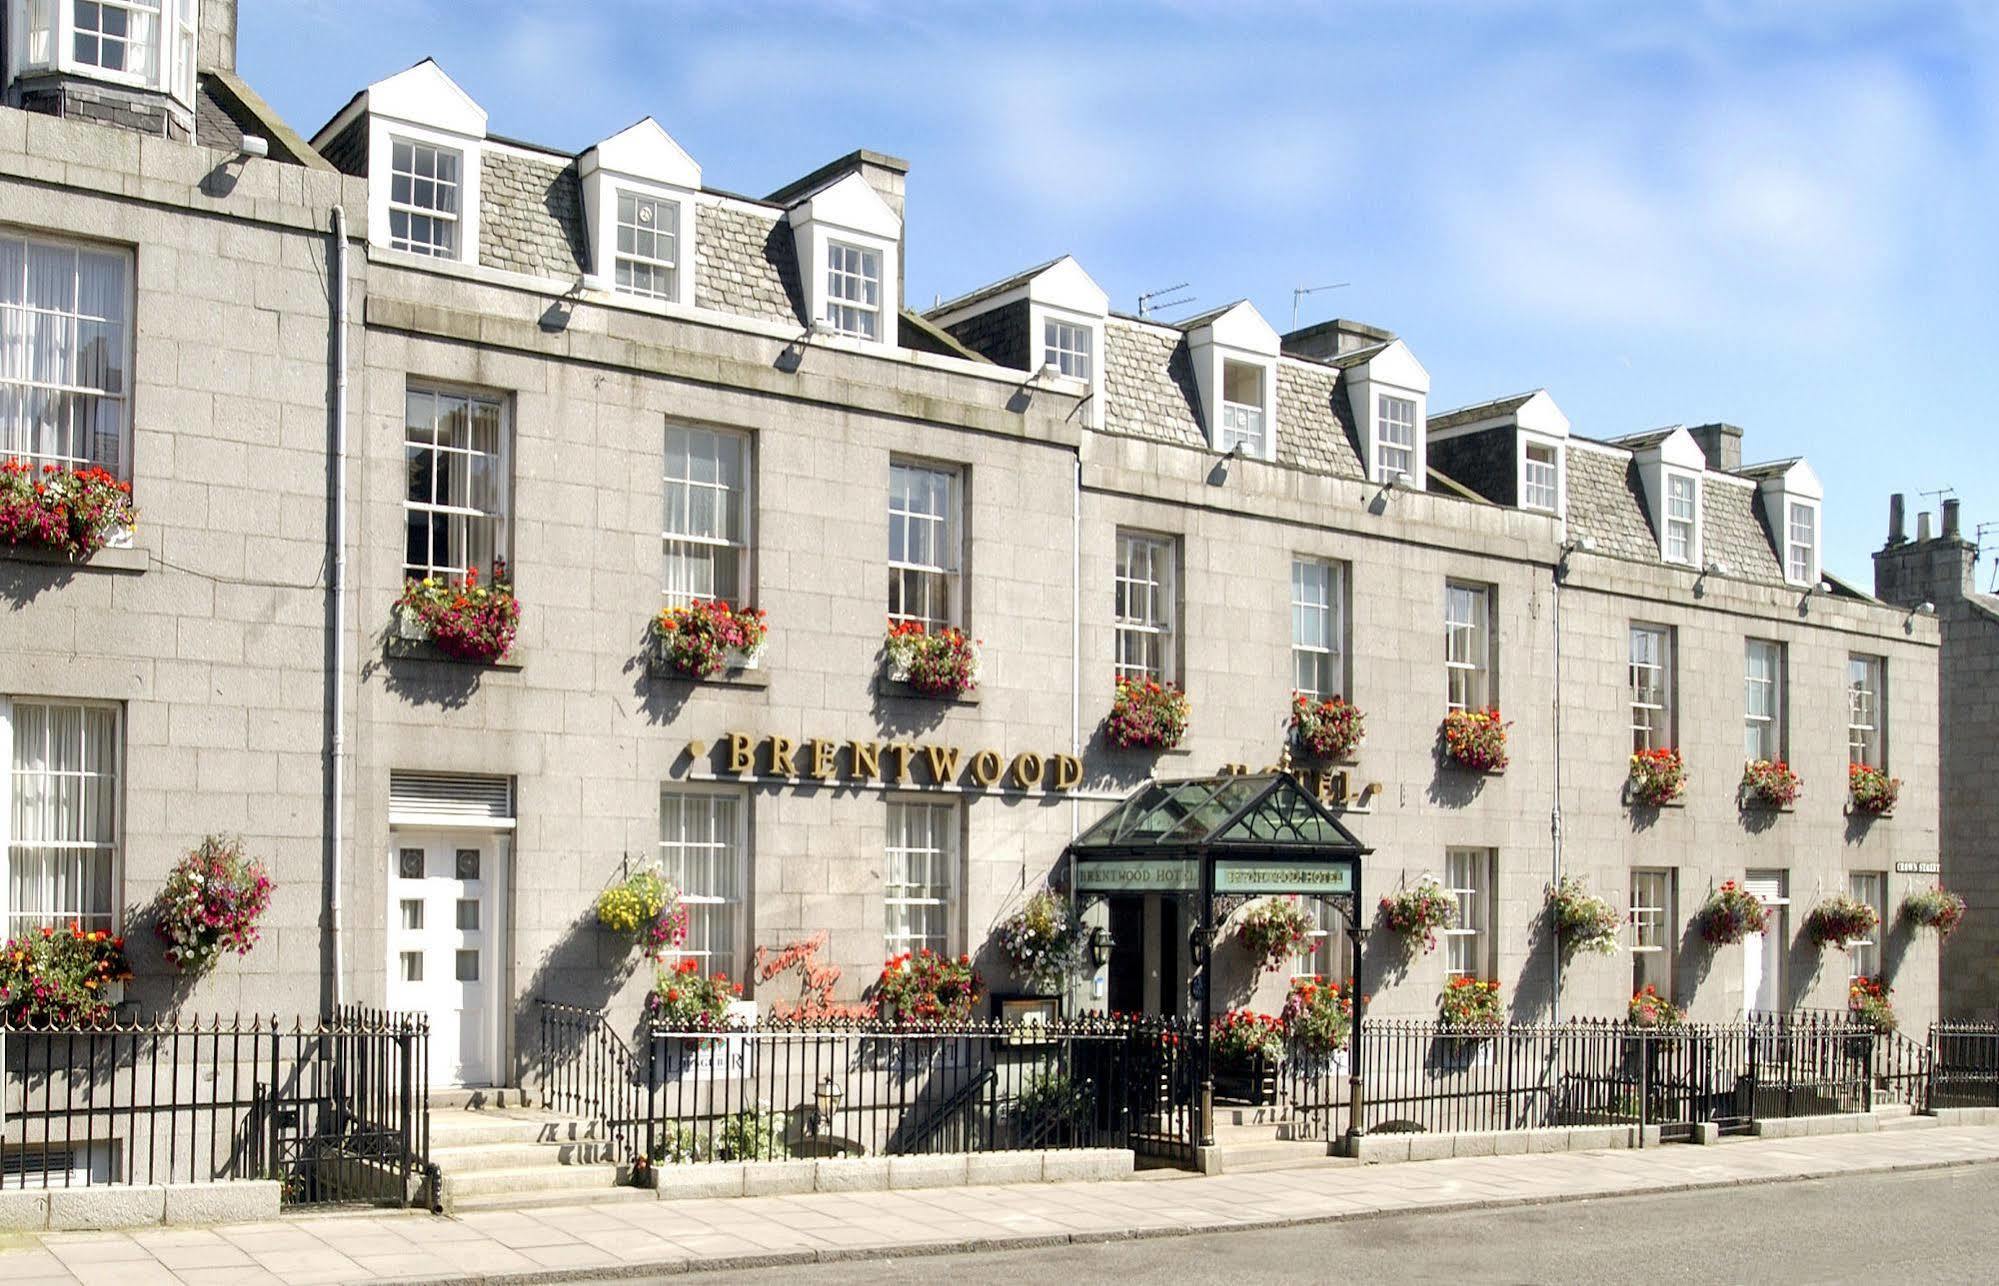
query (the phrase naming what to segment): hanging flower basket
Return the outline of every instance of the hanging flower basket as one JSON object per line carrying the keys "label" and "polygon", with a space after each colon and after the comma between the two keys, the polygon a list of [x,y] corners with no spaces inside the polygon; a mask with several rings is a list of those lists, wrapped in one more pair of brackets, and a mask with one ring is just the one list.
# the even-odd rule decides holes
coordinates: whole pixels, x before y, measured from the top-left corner
{"label": "hanging flower basket", "polygon": [[1685,788],[1685,770],[1681,752],[1671,747],[1638,751],[1631,756],[1628,780],[1629,802],[1640,807],[1658,808],[1677,801],[1683,796]]}
{"label": "hanging flower basket", "polygon": [[125,939],[104,930],[86,931],[74,924],[64,929],[48,927],[29,931],[0,947],[0,1014],[14,1027],[62,1027],[102,1025],[112,1019],[116,993],[133,975],[125,953]]}
{"label": "hanging flower basket", "polygon": [[1312,923],[1294,897],[1273,897],[1255,904],[1245,912],[1236,929],[1236,939],[1267,972],[1277,972],[1309,942]]}
{"label": "hanging flower basket", "polygon": [[462,586],[430,578],[406,581],[396,607],[406,632],[428,640],[450,657],[486,664],[506,658],[514,640],[520,613],[503,561],[495,561],[490,582],[481,586],[476,568],[468,570]]}
{"label": "hanging flower basket", "polygon": [[1083,971],[1087,944],[1081,921],[1073,915],[1065,899],[1044,888],[1031,896],[1024,906],[999,924],[996,934],[997,942],[1016,974],[1037,990],[1053,991],[1063,986],[1069,978]]}
{"label": "hanging flower basket", "polygon": [[723,600],[703,599],[684,606],[664,608],[653,620],[649,631],[659,656],[674,671],[689,678],[708,679],[726,669],[753,669],[760,661],[769,632],[763,609],[733,606]]}
{"label": "hanging flower basket", "polygon": [[131,529],[136,521],[130,486],[99,467],[72,469],[11,457],[0,462],[0,544],[49,550],[77,560],[87,559],[103,547],[114,534]]}
{"label": "hanging flower basket", "polygon": [[1459,976],[1448,980],[1439,1001],[1439,1025],[1454,1035],[1481,1036],[1493,1034],[1503,1028],[1506,1015],[1498,981]]}
{"label": "hanging flower basket", "polygon": [[1491,773],[1501,771],[1508,765],[1507,730],[1511,725],[1501,719],[1498,708],[1481,710],[1452,710],[1445,716],[1440,732],[1444,756],[1453,763],[1474,772]]}
{"label": "hanging flower basket", "polygon": [[247,855],[241,839],[209,835],[170,870],[158,903],[156,932],[165,945],[164,953],[181,973],[201,974],[211,967],[225,952],[246,955],[259,939],[258,923],[269,906],[274,886],[265,867]]}
{"label": "hanging flower basket", "polygon": [[1324,700],[1318,700],[1300,693],[1294,693],[1290,721],[1298,746],[1306,755],[1336,762],[1350,758],[1363,740],[1365,717],[1362,711],[1337,696]]}
{"label": "hanging flower basket", "polygon": [[1889,777],[1882,770],[1863,764],[1854,763],[1849,766],[1849,793],[1854,811],[1875,816],[1891,814],[1897,802],[1901,783],[1898,778]]}
{"label": "hanging flower basket", "polygon": [[1892,990],[1881,977],[1860,977],[1853,980],[1850,986],[1848,999],[1849,1011],[1855,1021],[1879,1033],[1896,1031],[1897,1019],[1891,1002]]}
{"label": "hanging flower basket", "polygon": [[1771,914],[1760,899],[1730,879],[1713,891],[1699,913],[1699,923],[1703,939],[1710,945],[1732,945],[1741,943],[1749,934],[1764,932]]}
{"label": "hanging flower basket", "polygon": [[1322,1059],[1347,1047],[1351,1036],[1354,1006],[1351,984],[1345,989],[1317,976],[1294,978],[1279,1018],[1292,1047],[1312,1059]]}
{"label": "hanging flower basket", "polygon": [[725,974],[702,975],[697,960],[683,959],[670,966],[656,969],[654,987],[648,998],[648,1013],[656,1025],[669,1030],[711,1031],[724,1027],[729,1005],[741,996],[741,986],[730,981]]}
{"label": "hanging flower basket", "polygon": [[1456,917],[1456,903],[1434,879],[1424,878],[1416,886],[1382,897],[1379,907],[1379,917],[1383,927],[1396,934],[1407,948],[1421,938],[1426,954],[1436,948],[1436,931],[1452,926]]}
{"label": "hanging flower basket", "polygon": [[1629,1002],[1627,1018],[1630,1026],[1643,1029],[1667,1029],[1681,1026],[1684,1022],[1683,1011],[1666,998],[1659,995],[1654,984],[1647,984],[1644,988],[1634,994]]}
{"label": "hanging flower basket", "polygon": [[878,1015],[905,1024],[960,1022],[968,1020],[984,985],[967,955],[950,958],[925,948],[912,953],[906,952],[886,960],[873,989]]}
{"label": "hanging flower basket", "polygon": [[1622,924],[1622,917],[1608,901],[1590,893],[1578,879],[1566,876],[1546,892],[1546,902],[1559,941],[1565,953],[1585,951],[1598,954],[1612,954],[1618,950],[1617,936]]}
{"label": "hanging flower basket", "polygon": [[949,627],[931,633],[920,621],[891,621],[884,642],[890,681],[905,683],[926,696],[953,698],[963,696],[976,688],[981,661],[978,642],[967,637],[962,631]]}
{"label": "hanging flower basket", "polygon": [[1744,805],[1772,808],[1787,808],[1794,804],[1801,793],[1801,778],[1782,760],[1759,760],[1746,763],[1739,789],[1740,800]]}
{"label": "hanging flower basket", "polygon": [[676,890],[655,867],[647,867],[631,873],[624,881],[605,890],[597,898],[596,913],[599,924],[613,932],[633,939],[650,959],[658,961],[685,941],[690,917]]}
{"label": "hanging flower basket", "polygon": [[1807,934],[1814,944],[1822,949],[1828,946],[1844,949],[1850,942],[1868,938],[1879,924],[1879,915],[1871,905],[1843,893],[1834,895],[1822,901],[1808,914],[1805,925]]}
{"label": "hanging flower basket", "polygon": [[1190,702],[1185,693],[1175,685],[1122,676],[1116,679],[1112,709],[1104,725],[1105,738],[1119,748],[1164,751],[1177,748],[1184,736],[1190,715]]}
{"label": "hanging flower basket", "polygon": [[1962,922],[1968,905],[1960,895],[1939,886],[1909,894],[1902,903],[1901,914],[1912,926],[1937,930],[1940,939],[1947,939]]}

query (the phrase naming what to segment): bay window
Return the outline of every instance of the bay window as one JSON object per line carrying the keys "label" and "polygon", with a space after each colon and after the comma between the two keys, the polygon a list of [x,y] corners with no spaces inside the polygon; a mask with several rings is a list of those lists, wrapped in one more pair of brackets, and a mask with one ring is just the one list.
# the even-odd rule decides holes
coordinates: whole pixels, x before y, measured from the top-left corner
{"label": "bay window", "polygon": [[1667,475],[1666,518],[1664,532],[1664,555],[1668,561],[1690,564],[1694,561],[1695,537],[1697,518],[1697,482],[1691,475],[1671,473]]}
{"label": "bay window", "polygon": [[1092,364],[1092,331],[1090,327],[1049,318],[1044,324],[1044,366],[1052,366],[1065,376],[1086,381],[1091,380]]}
{"label": "bay window", "polygon": [[407,472],[405,577],[418,580],[430,578],[461,584],[471,571],[485,577],[507,554],[508,516],[507,426],[504,405],[498,398],[414,387],[406,393],[405,455]]}
{"label": "bay window", "polygon": [[1812,584],[1816,567],[1817,513],[1813,505],[1791,501],[1787,506],[1786,537],[1786,577],[1794,584]]}
{"label": "bay window", "polygon": [[191,109],[193,102],[198,0],[11,0],[8,26],[23,33],[15,53],[17,73],[61,72],[169,95]]}
{"label": "bay window", "polygon": [[697,600],[718,599],[739,606],[747,602],[750,591],[750,441],[744,434],[671,424],[666,428],[664,461],[663,588],[666,606],[684,606]]}
{"label": "bay window", "polygon": [[1240,447],[1244,453],[1259,458],[1267,454],[1263,368],[1255,364],[1225,360],[1222,364],[1223,379],[1221,433],[1216,443],[1217,449],[1226,452]]}
{"label": "bay window", "polygon": [[0,457],[19,457],[33,464],[68,468],[99,467],[122,479],[128,477],[130,330],[132,258],[128,253],[36,238],[0,234]]}
{"label": "bay window", "polygon": [[958,859],[958,822],[955,804],[893,799],[887,801],[884,902],[885,907],[884,940],[888,955],[925,949],[948,954],[952,928],[952,907]]}
{"label": "bay window", "polygon": [[1559,448],[1549,443],[1528,442],[1524,445],[1521,503],[1523,508],[1552,512],[1559,511]]}
{"label": "bay window", "polygon": [[1491,978],[1494,968],[1491,957],[1494,854],[1488,849],[1459,848],[1447,852],[1445,891],[1457,906],[1455,922],[1441,932],[1446,942],[1446,977]]}
{"label": "bay window", "polygon": [[1405,475],[1415,482],[1415,448],[1416,404],[1413,399],[1382,394],[1377,400],[1376,476],[1383,482],[1391,481],[1397,474]]}
{"label": "bay window", "polygon": [[1675,872],[1670,869],[1634,869],[1631,873],[1629,919],[1632,931],[1633,993],[1638,993],[1650,984],[1662,998],[1670,999],[1677,924],[1675,913]]}
{"label": "bay window", "polygon": [[958,511],[962,489],[957,471],[946,468],[895,461],[890,466],[888,615],[892,620],[919,622],[931,630],[960,624],[958,605],[960,522]]}
{"label": "bay window", "polygon": [[0,760],[9,768],[0,786],[0,837],[5,869],[0,880],[0,941],[40,927],[80,924],[86,929],[115,929],[121,815],[119,715],[116,706],[44,699],[0,698]]}
{"label": "bay window", "polygon": [[738,973],[744,935],[745,894],[749,879],[746,799],[741,794],[666,790],[661,795],[659,854],[662,873],[675,888],[688,912],[687,935],[677,954],[700,961],[703,973]]}

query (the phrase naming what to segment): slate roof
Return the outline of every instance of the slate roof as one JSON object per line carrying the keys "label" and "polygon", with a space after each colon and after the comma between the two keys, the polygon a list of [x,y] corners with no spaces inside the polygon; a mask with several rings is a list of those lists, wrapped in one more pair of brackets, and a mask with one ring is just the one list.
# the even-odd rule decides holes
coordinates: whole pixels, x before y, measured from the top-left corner
{"label": "slate roof", "polygon": [[1702,543],[1704,558],[1724,560],[1734,578],[1780,583],[1785,580],[1754,488],[1720,482],[1711,473],[1702,480]]}
{"label": "slate roof", "polygon": [[1430,415],[1427,420],[1428,430],[1434,431],[1505,415],[1520,408],[1536,395],[1536,391],[1498,398]]}
{"label": "slate roof", "polygon": [[795,244],[789,223],[781,218],[764,219],[746,211],[718,205],[703,205],[697,210],[695,229],[696,264],[695,305],[727,313],[804,326],[806,306],[799,273]]}
{"label": "slate roof", "polygon": [[944,315],[989,298],[1006,293],[1023,285],[1060,262],[1065,256],[1057,257],[1023,270],[1005,278],[944,301],[925,311],[924,316],[933,317]]}
{"label": "slate roof", "polygon": [[1656,563],[1661,557],[1660,545],[1648,518],[1635,461],[1572,446],[1567,453],[1567,519],[1571,537],[1590,537],[1600,554]]}
{"label": "slate roof", "polygon": [[575,162],[554,155],[543,159],[488,148],[482,155],[480,202],[479,256],[482,263],[528,274],[574,280],[588,272],[589,252],[583,222],[580,188]]}

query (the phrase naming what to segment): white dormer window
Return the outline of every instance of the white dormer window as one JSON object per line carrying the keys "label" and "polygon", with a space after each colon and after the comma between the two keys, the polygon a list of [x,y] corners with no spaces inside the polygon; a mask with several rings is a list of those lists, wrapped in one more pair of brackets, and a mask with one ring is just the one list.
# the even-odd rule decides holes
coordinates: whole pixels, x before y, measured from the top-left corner
{"label": "white dormer window", "polygon": [[1265,416],[1264,369],[1252,364],[1225,360],[1223,364],[1223,394],[1220,438],[1216,445],[1224,452],[1241,446],[1244,453],[1261,458],[1268,454]]}
{"label": "white dormer window", "polygon": [[1665,556],[1670,562],[1692,563],[1697,516],[1697,483],[1691,476],[1670,473],[1667,478],[1667,503],[1665,527]]}
{"label": "white dormer window", "polygon": [[463,158],[461,152],[412,139],[396,138],[392,141],[389,207],[390,248],[422,255],[452,259],[458,258]]}
{"label": "white dormer window", "polygon": [[1552,512],[1560,509],[1559,447],[1551,443],[1528,442],[1523,449],[1521,504],[1523,508]]}
{"label": "white dormer window", "polygon": [[15,52],[14,72],[59,71],[167,94],[192,107],[197,19],[197,0],[12,0],[9,25],[24,33]]}
{"label": "white dormer window", "polygon": [[1788,508],[1786,550],[1787,578],[1794,583],[1809,584],[1815,579],[1817,530],[1816,511],[1812,505],[1800,502],[1790,502]]}
{"label": "white dormer window", "polygon": [[1399,475],[1414,477],[1415,466],[1416,403],[1411,399],[1382,394],[1377,401],[1376,471],[1384,482]]}
{"label": "white dormer window", "polygon": [[1050,318],[1044,323],[1044,350],[1043,365],[1055,367],[1064,376],[1086,381],[1091,380],[1092,364],[1092,330],[1086,326]]}
{"label": "white dormer window", "polygon": [[614,278],[616,291],[664,300],[677,299],[676,277],[678,258],[679,204],[621,189],[617,199],[616,257]]}
{"label": "white dormer window", "polygon": [[839,334],[874,341],[880,336],[881,254],[877,251],[838,241],[828,241],[827,248],[826,305],[823,319]]}

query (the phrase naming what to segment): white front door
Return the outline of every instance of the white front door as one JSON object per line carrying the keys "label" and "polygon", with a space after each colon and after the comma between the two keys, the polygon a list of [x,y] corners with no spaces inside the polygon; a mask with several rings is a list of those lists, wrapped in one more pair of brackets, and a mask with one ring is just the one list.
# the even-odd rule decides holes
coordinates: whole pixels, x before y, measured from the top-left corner
{"label": "white front door", "polygon": [[391,1010],[426,1013],[431,1027],[430,1080],[433,1087],[495,1085],[501,1068],[501,1005],[499,981],[504,959],[502,952],[506,846],[504,837],[488,832],[417,832],[393,831],[389,878],[388,999]]}
{"label": "white front door", "polygon": [[1750,871],[1744,882],[1744,889],[1760,898],[1770,913],[1766,932],[1748,934],[1743,943],[1745,1014],[1752,1012],[1772,1013],[1783,1010],[1783,956],[1788,938],[1787,873],[1782,871]]}

